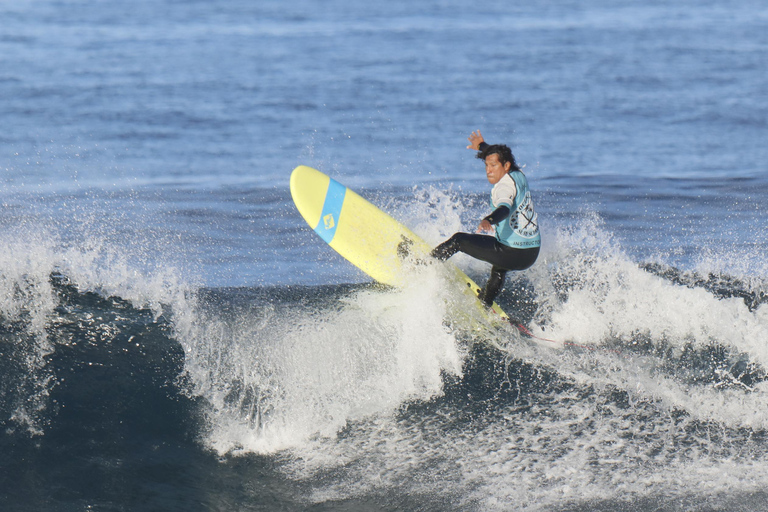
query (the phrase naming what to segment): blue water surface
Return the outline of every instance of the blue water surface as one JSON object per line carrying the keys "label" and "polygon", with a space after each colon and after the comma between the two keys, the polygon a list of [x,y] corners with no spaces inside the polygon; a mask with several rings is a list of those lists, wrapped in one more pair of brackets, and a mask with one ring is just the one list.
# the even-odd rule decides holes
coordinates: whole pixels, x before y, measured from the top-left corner
{"label": "blue water surface", "polygon": [[[460,2],[456,0],[367,2],[243,0],[32,0],[0,3],[0,483],[1,510],[765,510],[768,475],[765,406],[768,330],[765,306],[768,283],[768,5],[762,0]],[[511,147],[528,178],[543,231],[543,253],[531,271],[512,277],[500,300],[540,337],[539,344],[521,340],[499,353],[491,336],[453,332],[428,284],[409,291],[383,291],[326,246],[292,206],[288,183],[297,164],[318,168],[389,212],[434,244],[458,229],[472,230],[488,211],[489,184],[466,139],[473,130]],[[488,267],[458,256],[454,262],[480,281]]]}

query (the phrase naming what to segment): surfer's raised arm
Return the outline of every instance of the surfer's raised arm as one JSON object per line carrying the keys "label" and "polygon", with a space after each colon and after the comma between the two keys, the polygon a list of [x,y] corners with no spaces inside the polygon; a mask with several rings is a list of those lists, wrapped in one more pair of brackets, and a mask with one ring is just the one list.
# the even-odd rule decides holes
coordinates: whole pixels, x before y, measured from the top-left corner
{"label": "surfer's raised arm", "polygon": [[466,147],[469,149],[480,150],[480,145],[484,143],[484,139],[479,129],[475,132],[474,130],[468,138],[471,144]]}

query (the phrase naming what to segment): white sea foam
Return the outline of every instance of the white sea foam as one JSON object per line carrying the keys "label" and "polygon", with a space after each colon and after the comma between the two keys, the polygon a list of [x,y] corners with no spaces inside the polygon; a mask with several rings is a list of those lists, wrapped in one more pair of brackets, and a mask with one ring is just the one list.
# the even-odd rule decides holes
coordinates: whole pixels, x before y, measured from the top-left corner
{"label": "white sea foam", "polygon": [[[188,333],[196,340],[187,356],[187,368],[197,380],[198,392],[213,404],[214,416],[209,442],[219,452],[270,452],[303,444],[315,435],[333,436],[348,423],[373,415],[389,414],[407,401],[428,399],[441,393],[443,374],[459,375],[461,371],[461,353],[454,338],[443,325],[444,306],[433,300],[440,282],[424,272],[415,276],[411,284],[400,291],[359,290],[320,311],[294,312],[284,316],[273,315],[265,308],[261,320],[236,319],[234,325],[226,326],[207,320],[197,333]],[[256,402],[253,414],[244,414],[242,396]]]}
{"label": "white sea foam", "polygon": [[[558,371],[589,381],[588,373],[601,382],[607,378],[621,388],[654,399],[663,399],[669,406],[685,410],[694,417],[717,420],[732,426],[768,427],[768,411],[761,404],[765,398],[761,385],[746,395],[743,389],[728,391],[713,385],[692,385],[677,379],[673,370],[660,368],[665,363],[655,355],[635,355],[635,346],[649,340],[653,345],[663,347],[668,356],[680,358],[685,350],[704,350],[719,346],[731,352],[733,358],[746,358],[764,369],[768,369],[768,314],[765,305],[752,312],[741,298],[718,298],[704,288],[691,288],[677,284],[643,270],[623,252],[597,220],[593,219],[577,229],[558,231],[553,247],[527,275],[533,282],[538,294],[539,310],[532,331],[538,336],[597,348],[610,346],[618,355],[598,351],[603,361],[593,368],[571,363],[558,366]],[[601,364],[612,370],[607,373],[600,369]]]}
{"label": "white sea foam", "polygon": [[[489,510],[527,509],[544,511],[568,502],[649,499],[664,503],[668,496],[683,496],[695,489],[705,499],[719,494],[748,493],[764,489],[768,474],[756,458],[764,457],[764,448],[742,430],[761,432],[768,428],[765,383],[746,386],[737,383],[685,380],[674,369],[684,350],[704,350],[717,344],[764,367],[768,362],[764,342],[768,337],[768,311],[764,305],[753,311],[739,298],[719,299],[705,289],[680,285],[645,271],[622,250],[596,216],[586,216],[577,229],[563,229],[552,234],[536,266],[513,279],[529,279],[536,289],[539,306],[532,329],[534,334],[556,341],[511,344],[508,356],[510,365],[521,361],[550,370],[569,385],[561,391],[530,398],[530,407],[496,402],[491,410],[478,409],[469,421],[452,403],[431,409],[423,417],[413,410],[405,420],[381,414],[358,419],[345,436],[313,438],[292,450],[296,456],[284,468],[297,479],[309,479],[332,472],[338,476],[315,490],[314,502],[368,495],[378,489],[397,488],[402,492],[440,496],[454,507]],[[636,344],[645,339],[672,352],[660,353],[639,349]],[[423,231],[424,238],[438,238],[446,233]],[[572,350],[562,342],[575,342],[587,348]],[[475,407],[469,398],[465,408]]]}
{"label": "white sea foam", "polygon": [[[417,269],[406,288],[396,290],[362,289],[318,310],[289,309],[277,315],[267,306],[261,310],[259,318],[242,318],[226,321],[210,316],[194,319],[178,331],[187,352],[187,370],[192,375],[196,393],[206,398],[212,405],[211,430],[207,442],[219,452],[252,452],[265,453],[302,446],[315,435],[334,436],[349,423],[374,415],[388,415],[409,400],[425,400],[441,394],[444,375],[460,375],[463,359],[462,349],[445,324],[447,303],[439,297],[447,298],[450,294],[440,276],[439,266]],[[426,206],[401,212],[426,240],[436,245],[448,231],[461,228],[460,211],[455,209],[452,195],[435,189],[427,192]],[[440,210],[441,223],[434,223],[434,209]]]}
{"label": "white sea foam", "polygon": [[52,376],[46,369],[46,358],[53,350],[46,329],[51,312],[57,303],[49,279],[51,253],[42,236],[34,239],[9,241],[0,245],[0,314],[4,323],[23,325],[23,332],[14,337],[16,360],[22,368],[15,387],[19,395],[13,400],[18,404],[12,414],[10,419],[33,434],[42,434],[40,416],[47,406]]}
{"label": "white sea foam", "polygon": [[[654,352],[637,350],[633,342],[641,338],[664,344],[676,352],[718,344],[762,366],[768,365],[768,310],[764,305],[751,312],[740,298],[719,299],[704,289],[678,285],[643,270],[613,240],[597,218],[586,218],[579,229],[553,231],[536,266],[509,279],[530,279],[537,293],[538,310],[531,330],[540,337],[583,344],[598,350],[569,350],[549,342],[511,344],[506,363],[524,362],[549,370],[569,385],[523,410],[517,403],[496,403],[491,410],[478,409],[471,420],[457,418],[462,407],[443,403],[423,414],[415,409],[405,420],[397,415],[408,403],[438,399],[444,391],[446,376],[460,377],[467,353],[443,322],[449,313],[441,298],[450,293],[432,267],[415,274],[409,286],[400,290],[365,288],[312,304],[265,302],[244,313],[229,314],[197,303],[194,290],[172,266],[136,265],[129,255],[95,239],[86,248],[64,247],[49,235],[28,236],[1,248],[0,305],[4,319],[23,319],[33,341],[28,380],[36,398],[16,411],[15,421],[39,432],[38,411],[45,407],[50,375],[45,370],[44,356],[54,349],[47,340],[48,321],[57,303],[48,276],[61,271],[81,290],[119,296],[162,315],[170,305],[175,335],[183,348],[192,393],[209,403],[205,444],[221,454],[273,453],[284,449],[294,455],[282,469],[301,480],[334,470],[340,475],[317,487],[316,501],[347,497],[383,488],[405,488],[415,493],[437,493],[463,507],[545,509],[564,501],[662,495],[683,492],[703,479],[708,493],[763,488],[768,476],[750,457],[764,457],[763,449],[740,436],[739,429],[764,430],[768,425],[764,382],[747,388],[684,381]],[[403,219],[432,244],[460,229],[467,211],[453,206],[449,193],[426,192],[443,221],[436,223],[427,209],[411,208]],[[487,266],[458,258],[455,262],[469,271],[487,272]],[[614,392],[624,393],[626,404],[612,398]]]}

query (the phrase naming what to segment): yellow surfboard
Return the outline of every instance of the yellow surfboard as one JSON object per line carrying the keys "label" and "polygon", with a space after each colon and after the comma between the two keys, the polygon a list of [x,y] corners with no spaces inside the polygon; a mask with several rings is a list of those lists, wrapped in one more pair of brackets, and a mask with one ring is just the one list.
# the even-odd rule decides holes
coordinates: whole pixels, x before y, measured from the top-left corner
{"label": "yellow surfboard", "polygon": [[[431,247],[409,229],[356,193],[318,170],[305,166],[299,166],[291,173],[290,188],[295,205],[302,216],[320,237],[342,256],[378,282],[395,287],[403,286],[408,273],[404,271],[403,247],[407,247],[409,257],[428,258]],[[466,293],[473,296],[480,312],[489,321],[500,320],[510,321],[506,314],[495,302],[490,310],[486,309],[476,297],[480,289],[476,283],[457,267],[448,262],[451,276]]]}

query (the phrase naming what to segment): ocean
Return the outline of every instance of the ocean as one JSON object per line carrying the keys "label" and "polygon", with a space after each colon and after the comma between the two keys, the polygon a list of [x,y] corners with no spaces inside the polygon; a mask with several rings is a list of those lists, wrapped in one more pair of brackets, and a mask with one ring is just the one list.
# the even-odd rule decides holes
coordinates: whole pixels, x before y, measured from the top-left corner
{"label": "ocean", "polygon": [[[768,3],[754,0],[464,2],[445,0],[405,2],[194,0],[30,0],[0,2],[0,477],[0,511],[768,511]],[[453,318],[457,290],[435,273],[419,272],[401,290],[380,287],[329,248],[305,223],[291,201],[288,176],[296,165],[313,166],[353,189],[435,245],[457,231],[472,230],[489,211],[485,168],[466,147],[469,134],[479,128],[488,142],[509,144],[528,177],[542,230],[542,253],[532,269],[510,274],[498,303],[533,335],[509,327],[473,330]],[[481,284],[488,277],[489,266],[459,254],[451,260]]]}

